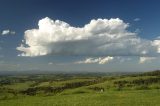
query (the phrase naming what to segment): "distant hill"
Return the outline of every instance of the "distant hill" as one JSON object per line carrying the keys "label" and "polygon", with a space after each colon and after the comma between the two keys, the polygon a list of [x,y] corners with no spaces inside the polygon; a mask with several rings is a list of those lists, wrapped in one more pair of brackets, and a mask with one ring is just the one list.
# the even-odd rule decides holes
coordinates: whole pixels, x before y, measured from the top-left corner
{"label": "distant hill", "polygon": [[139,75],[143,76],[160,76],[160,70],[155,70],[157,71],[146,72]]}

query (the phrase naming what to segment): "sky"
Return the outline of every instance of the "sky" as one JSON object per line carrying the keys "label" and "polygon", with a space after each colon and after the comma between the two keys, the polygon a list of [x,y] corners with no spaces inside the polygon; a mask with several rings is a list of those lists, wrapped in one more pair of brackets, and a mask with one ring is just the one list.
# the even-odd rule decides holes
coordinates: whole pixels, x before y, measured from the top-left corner
{"label": "sky", "polygon": [[121,72],[148,71],[160,69],[160,18],[159,10],[160,10],[160,0],[86,0],[0,0],[0,67],[0,71],[16,71],[39,70],[43,71],[47,70],[56,71],[64,71],[68,72],[72,71],[79,72]]}

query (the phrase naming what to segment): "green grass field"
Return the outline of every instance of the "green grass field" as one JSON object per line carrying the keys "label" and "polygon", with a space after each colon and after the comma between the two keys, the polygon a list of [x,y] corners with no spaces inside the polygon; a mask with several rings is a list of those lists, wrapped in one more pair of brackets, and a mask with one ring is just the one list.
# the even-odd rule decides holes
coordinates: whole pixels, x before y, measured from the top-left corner
{"label": "green grass field", "polygon": [[0,96],[0,106],[160,106],[160,72],[151,72],[149,73],[132,75],[114,76],[103,76],[99,77],[88,76],[82,77],[76,75],[68,77],[60,76],[55,78],[54,75],[49,75],[44,77],[43,75],[33,76],[35,77],[25,76],[21,77],[17,76],[12,77],[12,76],[1,77]]}

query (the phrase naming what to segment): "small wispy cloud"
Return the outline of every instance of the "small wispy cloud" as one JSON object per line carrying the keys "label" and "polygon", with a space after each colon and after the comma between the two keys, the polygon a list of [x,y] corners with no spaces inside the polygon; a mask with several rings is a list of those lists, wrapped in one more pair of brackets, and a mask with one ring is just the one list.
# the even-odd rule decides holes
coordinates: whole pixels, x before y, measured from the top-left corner
{"label": "small wispy cloud", "polygon": [[53,65],[53,63],[51,62],[49,62],[48,65]]}
{"label": "small wispy cloud", "polygon": [[160,39],[160,36],[158,36],[157,39]]}
{"label": "small wispy cloud", "polygon": [[135,18],[134,21],[136,22],[142,20],[139,18]]}
{"label": "small wispy cloud", "polygon": [[113,57],[108,56],[106,57],[92,58],[86,58],[85,60],[74,62],[76,64],[87,64],[96,63],[101,64],[105,64],[114,59]]}
{"label": "small wispy cloud", "polygon": [[128,61],[131,61],[133,59],[131,57],[127,57],[119,56],[116,58],[118,62],[119,61],[121,63]]}
{"label": "small wispy cloud", "polygon": [[142,64],[146,62],[152,62],[150,61],[157,59],[154,57],[140,57],[139,63]]}
{"label": "small wispy cloud", "polygon": [[135,33],[139,34],[141,31],[138,27],[135,31]]}
{"label": "small wispy cloud", "polygon": [[8,29],[7,30],[3,30],[1,33],[1,35],[15,35],[16,33],[16,32]]}

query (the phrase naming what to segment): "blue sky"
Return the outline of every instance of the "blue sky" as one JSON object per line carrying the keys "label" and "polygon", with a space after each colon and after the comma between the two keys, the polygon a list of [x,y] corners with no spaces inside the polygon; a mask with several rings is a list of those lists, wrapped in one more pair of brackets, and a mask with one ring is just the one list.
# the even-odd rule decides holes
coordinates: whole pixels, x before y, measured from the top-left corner
{"label": "blue sky", "polygon": [[[129,27],[123,30],[127,30],[127,32],[136,33],[137,39],[140,37],[142,41],[138,46],[142,44],[146,45],[143,40],[152,41],[157,40],[160,35],[160,30],[159,32],[160,24],[160,16],[159,12],[160,8],[160,1],[158,0],[101,0],[22,0],[0,0],[0,14],[1,12],[0,21],[0,33],[1,31],[0,40],[0,71],[11,70],[51,70],[55,71],[59,70],[66,71],[72,70],[79,71],[83,70],[84,71],[122,71],[145,71],[151,70],[160,69],[160,63],[159,54],[153,51],[153,53],[149,53],[143,56],[138,54],[134,55],[129,53],[127,56],[123,56],[122,57],[123,53],[120,54],[110,53],[113,49],[108,50],[107,53],[103,53],[95,52],[96,56],[91,53],[87,52],[85,56],[81,53],[73,54],[72,53],[75,49],[70,51],[66,50],[68,46],[60,45],[61,48],[63,46],[64,49],[55,55],[52,55],[56,52],[48,53],[47,54],[42,56],[18,56],[18,54],[27,53],[26,51],[20,51],[16,49],[21,43],[24,38],[24,32],[27,30],[38,29],[38,22],[46,17],[49,17],[49,20],[59,20],[63,21],[73,27],[84,27],[84,25],[89,24],[91,20],[100,18],[109,20],[112,18],[114,19],[119,18],[120,21],[121,19],[126,26],[128,22]],[[104,58],[109,56],[115,58],[108,60],[106,64],[99,64],[100,61],[104,60]],[[142,64],[139,62],[141,57],[146,57],[140,60],[148,61]],[[75,47],[83,48],[82,46],[86,46],[81,44]],[[2,32],[4,31],[8,31],[8,33],[3,35]],[[87,58],[91,63],[87,64]],[[116,51],[121,51],[121,49],[116,49]],[[157,48],[160,47],[158,42],[158,46],[156,45]],[[152,48],[148,50],[152,52]],[[79,51],[80,49],[75,48]],[[84,33],[79,33],[82,35]],[[148,48],[144,46],[143,48]],[[67,53],[65,52],[62,51],[67,51]],[[90,43],[86,43],[87,45]],[[52,46],[51,44],[48,45]],[[129,51],[124,49],[124,50]]]}

